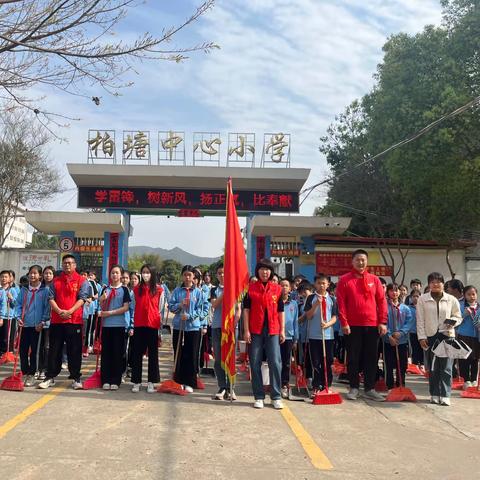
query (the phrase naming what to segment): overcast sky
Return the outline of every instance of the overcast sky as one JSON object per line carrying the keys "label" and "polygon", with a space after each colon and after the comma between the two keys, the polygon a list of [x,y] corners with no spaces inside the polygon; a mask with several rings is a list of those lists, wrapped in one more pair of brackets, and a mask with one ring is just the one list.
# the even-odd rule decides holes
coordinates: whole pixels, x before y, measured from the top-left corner
{"label": "overcast sky", "polygon": [[[198,54],[181,64],[162,62],[138,64],[133,87],[123,91],[121,97],[110,97],[92,87],[91,94],[102,96],[100,107],[85,99],[45,91],[49,109],[82,118],[60,133],[69,142],[51,144],[51,157],[59,166],[68,189],[74,186],[66,170],[65,163],[86,163],[87,153],[86,141],[89,129],[114,129],[121,140],[123,130],[149,130],[152,134],[152,147],[156,152],[156,132],[160,130],[180,130],[186,132],[187,158],[192,158],[188,149],[194,131],[220,131],[226,141],[228,132],[255,132],[260,140],[265,132],[287,132],[291,134],[292,166],[311,168],[309,184],[323,179],[328,171],[325,160],[318,151],[319,139],[333,120],[352,100],[365,94],[373,85],[372,75],[382,58],[382,46],[389,36],[400,31],[411,33],[421,31],[426,24],[439,24],[441,12],[438,0],[217,0],[215,7],[177,37],[173,45],[186,46],[211,40],[222,47],[209,55]],[[207,256],[221,255],[224,239],[224,218],[191,219],[141,216],[132,218],[135,233],[129,245],[146,245],[167,248],[178,246],[195,254]],[[132,11],[118,35],[130,38],[141,32],[159,33],[162,27],[178,24],[200,3],[190,0],[150,1]],[[76,191],[69,190],[44,207],[50,210],[76,210]],[[302,215],[311,215],[315,206],[324,203],[326,191],[319,191],[302,208]]]}

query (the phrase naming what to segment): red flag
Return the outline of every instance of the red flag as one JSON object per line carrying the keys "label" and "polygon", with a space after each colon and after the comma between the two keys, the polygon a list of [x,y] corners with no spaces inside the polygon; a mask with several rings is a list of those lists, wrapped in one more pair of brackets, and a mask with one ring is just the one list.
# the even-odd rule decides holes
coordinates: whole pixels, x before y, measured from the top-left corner
{"label": "red flag", "polygon": [[241,299],[248,287],[249,275],[244,246],[239,224],[233,195],[231,178],[229,179],[227,187],[226,238],[224,256],[224,286],[222,308],[221,363],[232,385],[234,384],[236,372],[235,361],[235,309],[236,305]]}

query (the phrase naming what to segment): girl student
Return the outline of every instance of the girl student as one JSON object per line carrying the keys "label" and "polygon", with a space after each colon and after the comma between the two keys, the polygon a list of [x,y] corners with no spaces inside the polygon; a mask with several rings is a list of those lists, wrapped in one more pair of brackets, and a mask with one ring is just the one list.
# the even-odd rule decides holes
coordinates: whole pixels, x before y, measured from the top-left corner
{"label": "girl student", "polygon": [[172,340],[173,344],[175,363],[174,380],[178,383],[182,384],[185,390],[192,392],[197,385],[198,358],[201,335],[201,320],[203,309],[205,304],[203,292],[194,285],[195,270],[191,265],[187,265],[182,268],[182,277],[183,283],[173,291],[169,303],[169,310],[174,313],[173,324],[173,336]]}
{"label": "girl student", "polygon": [[28,287],[22,287],[15,303],[15,316],[20,319],[20,323],[23,327],[20,342],[20,352],[21,368],[22,374],[26,376],[24,383],[25,387],[31,387],[35,385],[35,374],[37,370],[37,360],[43,347],[44,339],[42,332],[43,327],[49,324],[50,318],[49,289],[45,288],[41,283],[42,268],[38,265],[34,265],[29,268],[28,275],[29,282]]}
{"label": "girl student", "polygon": [[133,291],[131,287],[131,275],[129,271],[125,270],[122,274],[121,281],[122,279],[122,285],[128,289],[130,297],[129,309],[126,313],[126,320],[128,324],[125,336],[126,347],[125,352],[124,365],[123,369],[124,377],[131,377],[131,367],[132,349],[132,345],[131,338],[133,334],[134,303],[133,298]]}
{"label": "girl student", "polygon": [[420,291],[414,288],[409,295],[409,301],[408,306],[410,309],[412,316],[412,323],[409,335],[409,337],[411,352],[412,364],[419,366],[423,366],[424,362],[424,353],[419,343],[417,334],[416,321],[416,309],[418,300],[421,295]]}
{"label": "girl student", "polygon": [[[319,274],[314,277],[315,292],[307,298],[304,309],[308,323],[307,331],[308,333],[308,346],[312,365],[313,375],[312,387],[313,387],[312,397],[317,393],[325,388],[325,377],[327,377],[328,387],[331,386],[333,378],[332,374],[334,335],[333,325],[337,322],[337,308],[336,301],[328,294],[329,280],[324,274]],[[325,376],[324,363],[324,356],[326,357],[327,371]],[[325,341],[325,352],[323,348],[323,338]]]}
{"label": "girl student", "polygon": [[131,299],[129,289],[122,285],[122,276],[125,270],[119,265],[113,265],[110,269],[109,277],[110,281],[109,285],[103,289],[99,303],[100,308],[98,313],[100,321],[101,355],[101,374],[103,390],[118,390],[121,383],[124,367],[125,345],[125,333],[129,325],[129,310]]}
{"label": "girl student", "polygon": [[459,360],[460,375],[463,377],[465,382],[463,388],[466,389],[473,386],[477,386],[478,364],[480,356],[479,327],[480,329],[480,306],[478,303],[478,293],[476,287],[469,285],[464,288],[464,301],[463,305],[461,304],[463,320],[457,329],[458,338],[467,344],[472,350],[468,358]]}
{"label": "girl student", "polygon": [[279,282],[282,289],[282,299],[284,303],[285,323],[285,342],[281,344],[280,348],[282,364],[281,377],[282,386],[281,391],[282,398],[289,398],[290,368],[292,354],[292,350],[296,350],[299,335],[298,334],[298,303],[290,297],[291,289],[291,282],[287,279],[283,279]]}
{"label": "girl student", "polygon": [[[405,385],[405,378],[408,362],[408,337],[413,325],[413,317],[410,308],[400,301],[401,293],[399,287],[395,282],[387,285],[388,314],[387,325],[387,332],[383,339],[385,346],[385,367],[386,371],[385,376],[386,383],[389,390],[396,386]],[[396,352],[397,347],[399,355],[400,371],[398,371]],[[394,383],[394,370],[396,370],[396,380]]]}
{"label": "girl student", "polygon": [[[43,325],[42,332],[43,341],[41,343],[41,348],[39,356],[39,361],[37,366],[38,372],[38,379],[41,381],[45,380],[45,372],[47,368],[47,362],[49,347],[49,332],[50,320]],[[50,265],[43,268],[42,277],[42,286],[49,290],[54,278],[55,274],[55,270],[53,266]]]}
{"label": "girl student", "polygon": [[139,392],[142,380],[142,360],[146,350],[148,355],[148,376],[147,393],[155,393],[154,383],[160,382],[160,376],[158,360],[158,333],[160,326],[160,303],[162,299],[163,290],[156,282],[157,277],[155,268],[148,264],[144,264],[140,270],[141,280],[139,284],[133,290],[135,303],[133,331],[132,377],[131,379],[133,384],[132,392],[137,393]]}

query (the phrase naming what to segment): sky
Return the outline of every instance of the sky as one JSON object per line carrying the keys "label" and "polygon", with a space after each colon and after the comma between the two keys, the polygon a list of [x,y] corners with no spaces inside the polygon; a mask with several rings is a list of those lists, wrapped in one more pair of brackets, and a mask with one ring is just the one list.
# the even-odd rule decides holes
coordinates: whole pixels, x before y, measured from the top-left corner
{"label": "sky", "polygon": [[[47,210],[75,211],[77,203],[75,186],[66,169],[66,163],[86,163],[88,129],[116,129],[117,139],[121,139],[123,130],[149,130],[152,134],[152,149],[156,151],[155,139],[157,130],[185,130],[187,159],[191,158],[191,140],[194,131],[220,132],[225,140],[228,132],[255,132],[258,141],[266,131],[291,133],[291,166],[312,169],[307,185],[318,182],[328,176],[328,165],[318,150],[320,137],[349,103],[367,93],[374,84],[373,75],[382,58],[382,46],[390,35],[401,32],[416,34],[428,24],[441,24],[440,0],[217,0],[214,7],[195,23],[179,33],[168,47],[185,47],[205,42],[214,42],[222,48],[209,54],[196,53],[183,63],[145,62],[136,65],[137,74],[127,77],[135,83],[116,98],[92,86],[86,92],[103,97],[98,108],[91,100],[44,90],[46,107],[50,110],[80,118],[58,133],[68,142],[52,142],[49,154],[61,173],[66,191],[42,207]],[[168,248],[179,247],[197,255],[208,256],[221,255],[224,242],[225,218],[192,219],[157,216],[132,216],[134,234],[129,244]],[[185,0],[149,0],[132,10],[115,34],[120,38],[132,38],[146,31],[159,35],[162,28],[177,24],[190,15],[201,1]],[[301,209],[301,215],[312,215],[314,207],[325,203],[326,190],[321,190],[310,196]]]}

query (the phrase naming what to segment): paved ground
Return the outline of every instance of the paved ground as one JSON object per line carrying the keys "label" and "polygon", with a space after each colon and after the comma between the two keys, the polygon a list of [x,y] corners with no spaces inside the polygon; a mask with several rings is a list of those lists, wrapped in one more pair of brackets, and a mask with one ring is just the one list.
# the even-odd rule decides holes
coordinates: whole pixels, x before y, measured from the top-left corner
{"label": "paved ground", "polygon": [[[132,394],[127,383],[117,392],[61,390],[70,383],[59,381],[60,390],[41,391],[32,388],[20,393],[0,391],[0,471],[2,479],[45,479],[76,478],[208,479],[221,478],[244,479],[383,479],[387,478],[462,479],[477,477],[480,451],[480,401],[460,399],[455,391],[451,408],[428,405],[425,379],[408,376],[410,385],[418,395],[419,402],[415,404],[377,404],[361,400],[334,406],[315,406],[302,402],[288,402],[288,411],[278,412],[268,405],[261,412],[252,408],[249,386],[242,373],[238,388],[239,400],[233,404],[213,401],[209,398],[216,389],[212,378],[205,378],[207,389],[185,397],[160,394]],[[161,350],[162,376],[168,379],[171,357],[167,345]],[[309,454],[317,459],[317,466],[334,468],[324,470],[314,467]],[[0,367],[0,379],[10,372],[4,367]],[[336,385],[337,391],[345,392],[344,385]],[[93,369],[93,359],[86,366]]]}

